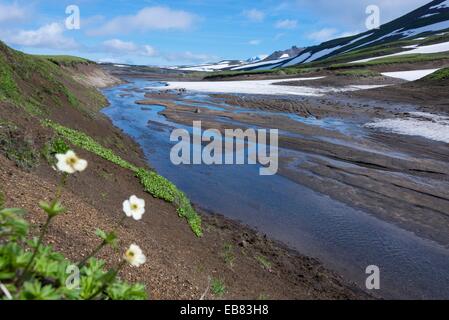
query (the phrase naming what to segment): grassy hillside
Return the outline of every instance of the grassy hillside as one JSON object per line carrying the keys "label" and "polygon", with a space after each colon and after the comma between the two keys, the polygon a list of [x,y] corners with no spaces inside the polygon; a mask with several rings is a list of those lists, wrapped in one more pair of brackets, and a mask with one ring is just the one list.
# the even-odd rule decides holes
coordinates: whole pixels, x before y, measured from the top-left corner
{"label": "grassy hillside", "polygon": [[[35,167],[31,162],[39,163],[39,151],[55,139],[47,136],[48,141],[26,143],[25,136],[11,141],[15,135],[22,136],[20,126],[15,121],[30,117],[37,126],[53,129],[53,134],[64,140],[70,145],[81,148],[126,169],[131,170],[142,183],[142,189],[154,196],[175,204],[181,217],[186,218],[196,236],[202,236],[201,220],[184,194],[168,181],[155,173],[132,163],[131,154],[123,144],[113,140],[111,149],[107,147],[111,142],[104,134],[110,124],[97,112],[108,103],[101,93],[95,88],[75,79],[79,78],[82,69],[85,73],[81,76],[88,77],[90,71],[99,71],[94,63],[85,59],[68,56],[33,56],[12,49],[0,42],[0,101],[21,110],[24,116],[14,117],[4,110],[0,114],[0,120],[9,123],[7,132],[0,133],[4,140],[2,151],[10,158],[22,161],[27,160],[27,168]],[[20,155],[14,155],[15,151],[25,149]],[[127,154],[126,159],[122,159],[120,154]],[[103,126],[104,130],[94,130]]]}
{"label": "grassy hillside", "polygon": [[0,42],[0,101],[7,101],[26,110],[29,114],[42,116],[50,114],[50,110],[65,105],[69,105],[87,114],[93,115],[91,110],[106,103],[105,99],[95,88],[83,86],[72,78],[70,72],[61,68],[61,65],[68,66],[73,66],[79,63],[88,63],[88,61],[80,58],[62,57],[52,57],[34,56],[25,54],[7,47],[4,43]]}
{"label": "grassy hillside", "polygon": [[[417,54],[409,55],[405,54],[400,56],[381,58],[383,56],[398,53],[404,51],[404,47],[413,45],[422,46],[426,46],[444,42],[449,42],[449,33],[444,34],[438,34],[424,38],[404,40],[391,41],[387,43],[371,46],[346,53],[339,54],[322,60],[298,65],[270,70],[248,71],[231,71],[217,72],[208,74],[203,78],[206,80],[213,80],[239,78],[248,76],[267,75],[302,75],[322,71],[330,71],[342,69],[357,69],[388,65],[394,65],[412,63],[441,62],[443,65],[449,61],[449,52],[445,52],[430,54]],[[379,57],[378,59],[367,62],[354,64],[349,62],[370,58]]]}

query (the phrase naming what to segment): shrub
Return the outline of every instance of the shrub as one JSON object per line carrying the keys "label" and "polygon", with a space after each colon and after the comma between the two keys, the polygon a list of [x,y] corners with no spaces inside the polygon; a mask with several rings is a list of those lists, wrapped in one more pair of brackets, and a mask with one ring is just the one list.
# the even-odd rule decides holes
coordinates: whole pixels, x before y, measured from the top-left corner
{"label": "shrub", "polygon": [[223,280],[214,278],[214,279],[211,280],[211,292],[215,295],[219,297],[223,296],[225,294],[226,290],[225,284],[224,284]]}
{"label": "shrub", "polygon": [[49,164],[54,165],[55,163],[55,155],[58,154],[64,154],[70,149],[69,147],[63,139],[59,137],[56,137],[50,141],[45,144],[42,150],[42,154]]}
{"label": "shrub", "polygon": [[257,255],[256,258],[256,260],[260,263],[263,268],[269,271],[273,270],[272,269],[272,263],[265,257],[261,255]]}
{"label": "shrub", "polygon": [[0,126],[0,151],[10,160],[15,162],[17,166],[23,169],[29,170],[35,167],[39,164],[39,153],[35,149],[32,142],[22,136],[18,129],[14,124],[10,123],[2,123]]}

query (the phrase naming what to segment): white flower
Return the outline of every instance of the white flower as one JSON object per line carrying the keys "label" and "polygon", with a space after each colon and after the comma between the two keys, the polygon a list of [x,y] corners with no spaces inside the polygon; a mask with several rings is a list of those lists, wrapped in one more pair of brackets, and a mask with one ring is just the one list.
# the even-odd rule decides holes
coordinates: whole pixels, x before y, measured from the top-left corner
{"label": "white flower", "polygon": [[57,165],[57,169],[63,172],[67,173],[72,174],[76,172],[80,172],[84,171],[87,167],[87,161],[83,159],[78,158],[76,154],[72,150],[68,150],[66,154],[56,154],[56,157],[58,161],[56,167]]}
{"label": "white flower", "polygon": [[138,267],[142,265],[146,262],[146,258],[142,251],[140,247],[133,243],[125,253],[124,257],[125,259],[131,266]]}
{"label": "white flower", "polygon": [[126,216],[131,217],[136,220],[140,220],[145,212],[145,201],[142,199],[138,198],[134,195],[130,197],[130,199],[123,202],[123,211],[125,212]]}

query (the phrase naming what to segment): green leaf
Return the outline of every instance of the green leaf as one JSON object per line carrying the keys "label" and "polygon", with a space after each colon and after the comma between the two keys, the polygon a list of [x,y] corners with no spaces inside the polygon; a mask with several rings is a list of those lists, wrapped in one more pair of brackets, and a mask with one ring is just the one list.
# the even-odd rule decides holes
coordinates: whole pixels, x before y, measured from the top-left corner
{"label": "green leaf", "polygon": [[47,285],[43,286],[39,281],[35,280],[31,282],[24,282],[23,289],[20,295],[21,298],[27,300],[56,300],[60,299],[60,295],[57,292],[51,285]]}
{"label": "green leaf", "polygon": [[107,289],[107,293],[109,297],[113,300],[144,300],[148,298],[146,290],[144,285],[140,284],[128,284],[120,281],[116,281],[110,285]]}
{"label": "green leaf", "polygon": [[40,208],[45,211],[48,215],[48,216],[52,218],[64,212],[66,209],[64,208],[59,200],[55,200],[50,203],[44,201],[40,201],[39,204]]}
{"label": "green leaf", "polygon": [[29,224],[20,216],[25,214],[25,210],[14,208],[8,208],[0,211],[0,237],[7,237],[11,240],[21,240],[25,238],[28,233]]}
{"label": "green leaf", "polygon": [[114,232],[112,232],[108,233],[100,229],[97,229],[96,231],[96,235],[102,239],[105,243],[114,247],[116,247],[117,243],[117,237]]}

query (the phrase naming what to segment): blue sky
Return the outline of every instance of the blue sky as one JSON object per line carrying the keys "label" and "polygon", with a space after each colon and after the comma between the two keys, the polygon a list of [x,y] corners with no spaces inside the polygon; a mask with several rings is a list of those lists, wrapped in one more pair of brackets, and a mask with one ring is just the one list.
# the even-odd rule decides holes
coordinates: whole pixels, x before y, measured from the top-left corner
{"label": "blue sky", "polygon": [[[372,4],[379,5],[382,22],[386,22],[431,1],[427,0],[287,0],[283,1],[265,0],[254,1],[230,0],[172,0],[168,1],[140,0],[125,1],[121,0],[58,0],[20,0],[12,1],[0,0],[0,39],[17,49],[30,53],[49,54],[71,54],[85,57],[98,61],[155,65],[193,64],[224,59],[245,59],[258,55],[271,53],[276,50],[289,48],[293,45],[308,46],[333,38],[365,31],[366,7]],[[67,5],[77,5],[80,10],[80,30],[68,30],[65,26]]]}

